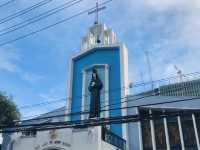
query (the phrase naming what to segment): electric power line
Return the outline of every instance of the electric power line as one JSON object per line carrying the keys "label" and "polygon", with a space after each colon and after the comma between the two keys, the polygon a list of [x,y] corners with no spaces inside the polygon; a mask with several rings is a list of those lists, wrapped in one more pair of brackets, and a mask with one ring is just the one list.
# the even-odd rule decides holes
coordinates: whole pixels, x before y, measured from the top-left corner
{"label": "electric power line", "polygon": [[[11,133],[15,132],[32,131],[42,131],[55,129],[74,128],[83,128],[95,126],[103,126],[111,124],[120,124],[134,122],[143,121],[156,120],[166,118],[171,118],[179,116],[191,116],[192,114],[196,114],[200,112],[200,110],[194,110],[186,112],[181,111],[177,111],[172,113],[166,113],[154,115],[155,114],[142,115],[138,115],[118,116],[105,118],[93,119],[82,120],[59,122],[54,122],[38,124],[25,125],[5,126],[1,126],[0,129],[0,133]],[[25,128],[28,127],[30,128]]]}
{"label": "electric power line", "polygon": [[[43,106],[45,105],[57,103],[62,101],[66,101],[70,99],[71,98],[63,98],[56,100],[52,101],[48,101],[40,103],[29,105],[20,106],[19,109],[28,109],[30,108]],[[109,92],[110,93],[115,92],[121,90],[121,91],[127,89],[131,89],[137,87],[143,86],[152,83],[150,82],[147,82],[140,84],[141,83],[133,85],[132,87],[128,87],[116,88],[108,90],[109,91],[105,90],[101,91],[101,94],[105,94]],[[152,81],[155,82],[160,82],[175,78],[176,77],[170,77],[168,78],[163,79]],[[81,99],[84,97],[82,96],[75,96],[74,99]],[[198,74],[200,75],[199,71],[194,73],[187,74],[190,75]],[[91,96],[89,95],[91,94],[87,94],[83,96],[86,98]],[[180,88],[181,89],[187,87],[189,87],[185,85]],[[154,94],[150,95],[146,95],[149,96],[154,96]],[[128,97],[132,97],[133,96],[128,96]],[[100,102],[104,102],[106,101],[102,101]],[[136,95],[132,95],[134,96]]]}
{"label": "electric power line", "polygon": [[[129,102],[137,101],[148,97],[154,96],[155,95],[151,95],[147,96],[141,97],[131,100],[127,100],[119,102],[108,104],[110,105],[104,105],[100,107],[103,108],[104,108],[120,104],[124,103]],[[40,115],[28,116],[25,118],[37,117],[39,117],[35,119],[31,119],[23,120],[24,121],[29,121],[38,120],[38,118],[43,119],[48,119],[48,117],[40,117],[40,116],[45,114],[40,114]],[[65,109],[53,111],[53,113],[57,113],[63,111],[70,110],[72,109],[66,109],[65,107]],[[135,96],[129,96],[127,97],[120,98],[121,100],[124,99],[130,98]],[[56,116],[51,116],[52,118],[60,116],[58,117],[65,117],[62,115],[54,115]],[[74,108],[78,108],[82,109],[82,107],[86,107],[90,105],[85,105],[80,107],[76,107]],[[85,110],[87,111],[84,111],[84,113],[87,112],[88,114],[89,110]],[[111,99],[114,100],[119,100],[117,99]],[[75,115],[77,114],[76,112]],[[51,113],[50,111],[49,113]],[[73,113],[72,115],[74,115]]]}
{"label": "electric power line", "polygon": [[[14,42],[25,38],[31,36],[35,34],[43,31],[53,27],[60,24],[68,21],[74,18],[84,14],[87,13],[89,12],[87,11],[90,11],[96,8],[97,7],[92,7],[92,8],[84,10],[69,17],[59,21],[55,23],[44,27],[29,33],[16,38],[2,43],[1,42],[0,47]],[[104,2],[99,5],[104,5],[112,1],[113,0],[108,0]]]}
{"label": "electric power line", "polygon": [[[52,104],[63,101],[66,101],[66,99],[60,99],[62,100],[49,101],[37,104],[24,106],[23,105],[22,110],[23,108],[25,109],[35,107],[41,106],[45,105]],[[112,103],[108,104],[110,105],[104,105],[100,107],[103,108],[119,104],[129,102],[126,100],[124,101]],[[145,98],[149,97],[154,96],[154,93],[152,93],[152,94],[144,96],[145,97],[140,97],[133,100],[130,101],[135,101]],[[87,104],[83,106],[72,107],[78,109],[80,108],[81,109],[85,107],[87,107],[90,105],[88,104],[87,106]],[[132,97],[136,97],[134,95],[132,96],[127,96],[120,99],[127,99]],[[37,117],[41,115],[35,115],[33,116],[28,116],[24,118],[28,118]],[[114,92],[119,89],[114,89],[110,91]],[[59,111],[54,111],[56,112],[63,111],[61,110],[57,110]],[[119,100],[117,99],[110,99],[113,100]],[[180,88],[186,88],[184,87],[186,86],[182,87]],[[124,90],[124,88],[121,89]],[[83,98],[81,97],[80,97],[81,99]],[[64,109],[67,110],[69,109]],[[103,102],[102,100],[101,102]]]}
{"label": "electric power line", "polygon": [[[25,105],[20,107],[19,109],[29,109],[34,107],[38,107],[51,104],[57,103],[62,101],[66,101],[66,100],[64,97],[63,99],[52,101],[48,101],[36,104],[30,105]],[[104,105],[100,107],[103,108],[113,105],[115,105],[127,102],[128,101],[121,101],[123,102],[111,103],[108,105]],[[90,106],[89,104],[84,104],[86,105],[81,106],[83,105],[74,107],[72,108],[76,109],[82,109],[82,108]],[[140,97],[133,100],[135,101],[148,97],[154,96],[154,94],[149,94],[151,95],[147,95],[143,97]],[[38,117],[45,114],[38,114],[40,115],[29,116],[23,117],[26,118]],[[132,95],[134,96],[129,95],[131,96],[126,96],[119,99],[122,99],[120,100],[129,98],[134,97],[136,96]],[[52,111],[54,112],[58,112],[63,111],[63,109],[62,110]],[[109,99],[112,100],[118,100],[118,98],[114,98],[116,99]],[[64,109],[64,112],[65,111],[70,109]],[[114,92],[114,90],[117,90],[118,88],[111,91]],[[101,101],[101,103],[104,102],[106,101]],[[124,89],[123,87],[122,90]],[[82,100],[82,97],[81,98]]]}
{"label": "electric power line", "polygon": [[[52,101],[48,101],[40,103],[29,105],[25,105],[18,108],[20,110],[28,109],[37,107],[41,107],[47,105],[58,103],[63,102],[68,100],[64,98],[63,98],[61,99],[60,99]],[[75,109],[81,109],[85,107],[89,107],[91,105],[89,104],[85,104],[83,107],[82,105],[80,106],[72,107]],[[22,118],[27,118],[38,117],[43,114],[38,114],[40,115],[27,116]],[[62,110],[59,110],[55,111],[52,112],[59,112],[64,111]],[[120,99],[125,99],[129,97],[132,97],[130,96],[126,97],[128,96],[125,97]],[[65,112],[66,111],[70,109],[64,109]],[[114,105],[114,103],[113,103],[109,105]],[[116,99],[110,99],[113,100],[118,100]],[[101,103],[104,102],[106,101],[101,101]],[[106,106],[101,106],[104,107],[108,107]],[[114,91],[115,90],[111,91],[114,92]],[[82,99],[81,96],[80,98]]]}
{"label": "electric power line", "polygon": [[[135,84],[138,85],[134,87],[150,84],[152,84],[153,81],[153,85],[154,84],[158,82],[163,82],[173,80],[179,77],[177,76],[172,76],[170,77],[161,79],[147,82],[137,83]],[[186,77],[192,77],[198,75],[200,75],[200,72],[195,72],[193,73],[185,74]]]}
{"label": "electric power line", "polygon": [[[30,124],[26,125],[28,124],[24,125],[19,125],[18,127],[32,126],[37,126],[46,125],[44,126],[49,125],[50,125],[54,124],[55,126],[55,123],[46,123],[42,124]],[[75,115],[80,114],[78,111],[77,113],[67,114],[70,115]],[[147,104],[150,105],[154,105],[159,103],[154,103],[152,104]],[[187,101],[192,99],[185,99],[184,100],[184,101],[188,100]],[[81,112],[81,114],[85,113],[89,113],[87,112]],[[180,101],[178,102],[183,101],[183,98],[182,100],[179,100]],[[173,101],[169,102],[171,103],[175,102]],[[119,108],[122,109],[127,109],[125,108]],[[136,106],[131,106],[132,108]],[[161,103],[165,103],[167,102],[163,102]],[[176,101],[177,103],[178,101],[178,100]],[[194,97],[193,100],[195,99]],[[125,116],[120,116],[123,117]],[[142,106],[141,104],[140,106]],[[106,111],[108,111],[107,109]],[[66,114],[65,116],[67,116]],[[49,116],[48,118],[50,118]]]}
{"label": "electric power line", "polygon": [[[139,105],[135,105],[124,107],[120,107],[108,109],[101,110],[101,112],[112,111],[114,111],[126,109],[137,108],[142,107],[153,106],[160,105],[169,104],[182,102],[186,102],[196,100],[200,100],[200,97],[193,97],[191,98],[183,99],[179,99],[171,101],[166,101],[154,103],[143,104]],[[78,111],[80,112],[75,112],[61,115],[57,115],[45,117],[41,117],[40,119],[40,117],[32,119],[17,121],[15,122],[22,122],[33,121],[47,119],[51,119],[56,117],[60,118],[58,117],[65,117],[69,116],[72,117],[70,116],[84,115],[89,114],[89,111]],[[131,100],[128,100],[129,103]],[[134,100],[134,99],[132,100],[133,102]]]}
{"label": "electric power line", "polygon": [[37,107],[50,104],[54,104],[62,101],[66,101],[66,99],[64,98],[61,99],[52,101],[48,101],[36,104],[30,105],[25,105],[18,108],[21,109],[28,109],[33,107]]}
{"label": "electric power line", "polygon": [[[6,35],[20,29],[25,27],[29,25],[39,21],[46,18],[63,10],[73,6],[74,5],[79,3],[84,0],[72,0],[59,6],[53,9],[49,10],[34,17],[28,19],[22,22],[1,30],[0,31],[0,36]],[[4,33],[1,33],[2,32]]]}
{"label": "electric power line", "polygon": [[12,14],[4,18],[0,19],[0,24],[2,24],[11,20],[13,20],[13,19],[23,15],[37,8],[47,4],[53,1],[54,0],[42,0],[44,1],[40,1],[40,2],[33,5],[27,8]]}
{"label": "electric power line", "polygon": [[[19,107],[19,109],[27,109],[35,107],[38,107],[51,104],[57,103],[62,101],[66,101],[70,99],[71,98],[61,98],[61,99],[49,101],[47,101],[40,103],[29,105],[24,105]],[[110,93],[111,93],[115,92],[119,90],[120,91],[127,89],[128,89],[128,87],[124,87],[122,88],[118,88],[112,89],[108,91],[102,91],[101,94],[105,94],[109,92]],[[74,99],[82,99],[83,97],[86,98],[90,97],[90,94],[87,94],[83,96],[74,96]],[[105,102],[104,100],[100,102]]]}

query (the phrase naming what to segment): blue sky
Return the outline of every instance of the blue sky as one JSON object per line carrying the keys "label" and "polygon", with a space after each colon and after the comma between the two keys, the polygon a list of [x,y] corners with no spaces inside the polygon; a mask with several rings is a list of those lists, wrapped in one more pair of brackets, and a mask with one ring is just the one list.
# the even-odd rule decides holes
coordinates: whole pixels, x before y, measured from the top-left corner
{"label": "blue sky", "polygon": [[[149,80],[147,72],[147,65],[144,51],[149,50],[153,70],[152,71],[154,80],[171,76],[176,75],[175,64],[185,73],[195,72],[199,71],[200,45],[199,39],[200,35],[200,4],[199,0],[138,0],[114,0],[107,5],[107,9],[101,13],[101,21],[116,32],[118,41],[123,41],[126,45],[129,51],[129,78],[130,82],[136,82],[140,81],[140,74],[143,73],[145,81]],[[89,16],[86,14],[75,18],[65,23],[61,24],[22,40],[6,45],[0,47],[0,90],[7,92],[8,95],[12,95],[14,100],[18,106],[30,105],[42,102],[60,99],[66,97],[67,69],[67,65],[70,57],[79,51],[81,38],[86,34],[87,30],[94,22],[94,16]],[[80,11],[95,6],[95,0],[84,0],[77,5],[58,13],[39,22],[33,24],[17,31],[0,37],[0,44],[4,42],[38,29],[72,15]],[[27,14],[0,25],[0,30],[20,22],[26,19],[37,15],[68,1],[66,0],[54,0],[48,4],[34,10]],[[0,7],[0,19],[20,10],[24,9],[39,2],[39,0],[17,0],[4,7]],[[37,115],[48,111],[63,105],[65,101],[59,103],[32,109],[21,110],[23,116]]]}

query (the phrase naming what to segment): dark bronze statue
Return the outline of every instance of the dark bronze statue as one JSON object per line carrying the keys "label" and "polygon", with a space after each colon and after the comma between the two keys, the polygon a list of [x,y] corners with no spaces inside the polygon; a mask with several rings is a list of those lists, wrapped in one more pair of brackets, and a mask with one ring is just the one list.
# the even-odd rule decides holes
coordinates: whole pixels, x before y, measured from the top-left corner
{"label": "dark bronze statue", "polygon": [[91,95],[90,96],[91,99],[90,104],[90,111],[89,118],[93,118],[100,117],[100,91],[102,90],[103,86],[103,85],[99,77],[98,76],[97,71],[98,70],[94,69],[92,71],[92,78],[90,84],[88,88],[90,92]]}

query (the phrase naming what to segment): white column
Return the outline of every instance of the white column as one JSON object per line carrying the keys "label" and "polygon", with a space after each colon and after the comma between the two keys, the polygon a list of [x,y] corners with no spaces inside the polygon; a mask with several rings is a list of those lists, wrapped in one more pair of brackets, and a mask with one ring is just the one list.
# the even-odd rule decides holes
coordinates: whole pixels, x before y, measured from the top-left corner
{"label": "white column", "polygon": [[[88,97],[88,95],[86,95],[86,88],[85,90],[86,86],[86,72],[85,69],[82,73],[82,97],[81,101],[82,99],[81,106],[81,110],[83,113],[86,109],[86,97]],[[81,116],[81,120],[85,120],[87,118],[86,114],[82,114]]]}
{"label": "white column", "polygon": [[3,140],[1,132],[0,135],[0,144],[2,144]]}
{"label": "white column", "polygon": [[[139,135],[139,142],[140,150],[143,150],[143,143],[142,134],[142,130],[141,121],[138,121],[138,125]],[[139,108],[136,109],[136,114],[139,114]]]}
{"label": "white column", "polygon": [[167,150],[170,150],[170,146],[169,137],[168,131],[167,120],[168,119],[164,118],[164,122],[165,134],[166,140]]}
{"label": "white column", "polygon": [[[104,105],[107,106],[103,109],[108,110],[109,110],[109,66],[107,65],[105,65],[105,89],[104,87],[105,93],[105,101]],[[109,111],[107,111],[106,110],[105,115],[104,117],[108,118],[109,116]]]}
{"label": "white column", "polygon": [[[156,150],[156,146],[155,133],[154,122],[151,118],[150,122],[151,132],[152,140],[152,144],[153,150]],[[152,113],[152,112],[150,109],[149,112],[150,116]]]}
{"label": "white column", "polygon": [[67,114],[70,114],[71,112],[72,102],[72,98],[70,97],[67,98],[67,103],[64,111],[66,116],[65,119],[67,121],[71,121],[71,116]]}
{"label": "white column", "polygon": [[[72,101],[72,90],[73,76],[73,60],[71,60],[68,67],[69,68],[68,71],[68,77],[67,88],[67,92],[69,96],[67,98],[66,107],[65,114],[69,114],[71,113]],[[65,116],[66,121],[70,121],[71,120],[71,116],[67,116],[66,118]]]}
{"label": "white column", "polygon": [[178,121],[178,124],[180,136],[181,142],[182,150],[185,150],[184,142],[182,128],[180,116],[177,117]]}
{"label": "white column", "polygon": [[138,122],[139,136],[139,145],[140,143],[139,147],[140,145],[140,150],[143,150],[143,145],[142,132],[141,121]]}
{"label": "white column", "polygon": [[194,127],[195,135],[197,144],[198,150],[200,150],[200,145],[198,133],[197,128],[195,117],[194,113],[193,115],[192,113],[192,118]]}

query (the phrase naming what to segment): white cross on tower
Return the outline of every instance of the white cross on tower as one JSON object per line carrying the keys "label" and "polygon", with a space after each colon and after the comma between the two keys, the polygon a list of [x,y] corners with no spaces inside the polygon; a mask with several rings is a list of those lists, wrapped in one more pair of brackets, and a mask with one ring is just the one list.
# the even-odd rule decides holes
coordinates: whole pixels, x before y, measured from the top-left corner
{"label": "white cross on tower", "polygon": [[105,7],[107,6],[99,7],[99,0],[95,0],[97,1],[96,4],[96,9],[88,13],[89,15],[95,13],[96,13],[95,20],[95,24],[98,24],[99,22],[99,12],[107,8]]}

